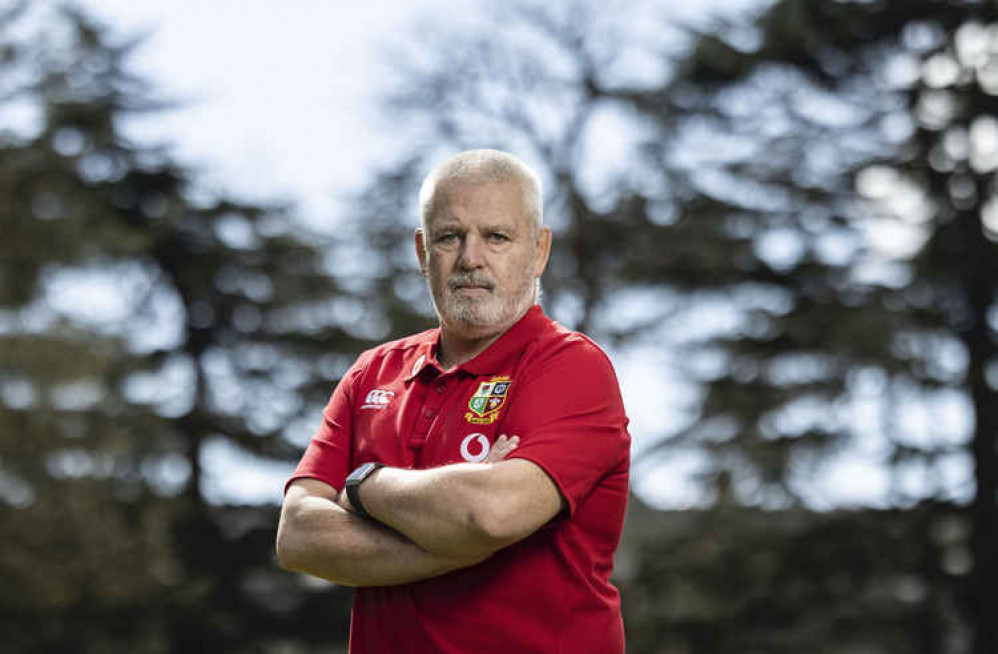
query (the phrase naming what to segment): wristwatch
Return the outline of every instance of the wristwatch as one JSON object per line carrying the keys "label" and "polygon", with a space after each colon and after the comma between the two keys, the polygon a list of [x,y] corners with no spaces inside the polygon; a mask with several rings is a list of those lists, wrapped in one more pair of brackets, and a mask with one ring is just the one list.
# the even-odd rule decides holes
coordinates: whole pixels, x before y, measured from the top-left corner
{"label": "wristwatch", "polygon": [[359,487],[369,476],[379,469],[386,466],[385,464],[376,462],[369,462],[361,465],[354,470],[345,480],[345,489],[349,502],[357,514],[366,517],[370,517],[363,505],[359,496]]}

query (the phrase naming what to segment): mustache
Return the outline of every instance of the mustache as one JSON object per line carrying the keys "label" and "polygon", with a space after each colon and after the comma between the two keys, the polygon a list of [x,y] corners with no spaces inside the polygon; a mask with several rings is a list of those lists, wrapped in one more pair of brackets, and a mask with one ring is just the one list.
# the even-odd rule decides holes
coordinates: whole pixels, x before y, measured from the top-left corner
{"label": "mustache", "polygon": [[448,279],[447,284],[448,288],[452,290],[463,287],[479,287],[493,290],[495,286],[494,281],[487,275],[483,273],[471,272],[467,273],[457,273],[453,275]]}

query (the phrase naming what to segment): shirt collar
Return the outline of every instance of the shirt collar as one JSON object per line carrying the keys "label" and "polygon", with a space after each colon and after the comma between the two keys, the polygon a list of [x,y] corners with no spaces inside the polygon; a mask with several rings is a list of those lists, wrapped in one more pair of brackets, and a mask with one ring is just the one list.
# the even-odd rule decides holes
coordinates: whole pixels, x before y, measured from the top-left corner
{"label": "shirt collar", "polygon": [[457,367],[473,375],[484,375],[498,372],[510,357],[519,355],[527,343],[536,337],[540,329],[548,320],[540,306],[536,304],[527,311],[523,317],[480,354]]}
{"label": "shirt collar", "polygon": [[440,329],[436,328],[427,332],[425,337],[416,349],[412,367],[405,381],[408,382],[420,375],[425,368],[430,367],[436,368],[438,372],[443,372],[436,358],[436,353],[439,341]]}
{"label": "shirt collar", "polygon": [[[549,320],[539,304],[535,304],[520,319],[485,350],[472,359],[460,365],[455,369],[465,371],[472,375],[485,375],[498,372],[509,358],[519,354],[527,343],[535,337],[539,330]],[[406,379],[406,383],[417,377],[428,367],[433,367],[439,372],[443,371],[436,357],[439,345],[440,327],[427,332],[425,338],[416,349],[412,367]]]}

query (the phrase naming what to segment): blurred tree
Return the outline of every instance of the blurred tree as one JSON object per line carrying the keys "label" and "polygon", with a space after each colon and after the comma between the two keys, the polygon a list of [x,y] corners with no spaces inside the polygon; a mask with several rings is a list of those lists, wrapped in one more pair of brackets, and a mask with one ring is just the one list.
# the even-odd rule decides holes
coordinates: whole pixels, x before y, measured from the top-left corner
{"label": "blurred tree", "polygon": [[[998,589],[995,568],[994,263],[993,173],[998,164],[994,6],[969,0],[779,1],[760,9],[756,18],[679,28],[648,4],[578,2],[523,3],[498,9],[486,31],[441,36],[392,62],[400,78],[388,108],[418,139],[359,196],[347,239],[302,234],[286,208],[250,205],[208,192],[163,149],[136,146],[123,135],[128,116],[162,108],[124,65],[136,43],[119,43],[79,12],[23,2],[0,12],[0,116],[27,126],[0,132],[0,517],[6,543],[0,551],[0,630],[10,651],[258,651],[294,643],[306,649],[345,635],[346,593],[306,593],[269,562],[276,508],[208,504],[210,452],[243,451],[264,460],[294,460],[333,381],[364,344],[431,324],[430,304],[412,258],[416,187],[443,151],[490,146],[521,152],[546,177],[548,222],[558,232],[544,302],[557,319],[621,350],[640,344],[682,351],[671,374],[700,390],[683,423],[644,437],[662,444],[638,459],[637,476],[680,452],[706,452],[698,477],[717,506],[670,523],[639,514],[622,550],[622,579],[632,651],[961,651],[966,624],[973,627],[976,654],[998,651],[988,607]],[[858,442],[893,471],[892,511],[813,514],[801,502],[834,503],[814,481],[829,459]],[[976,463],[972,512],[950,506],[971,497],[959,470]],[[952,614],[956,590],[962,590],[967,618]]]}
{"label": "blurred tree", "polygon": [[[382,254],[382,278],[394,310],[427,304],[414,270],[398,264],[411,248],[411,228],[390,224],[399,213],[416,216],[410,192],[443,151],[493,146],[519,152],[540,169],[548,184],[548,220],[557,233],[544,302],[557,319],[621,349],[645,342],[680,350],[675,376],[699,387],[698,401],[681,426],[653,436],[658,448],[641,453],[637,474],[682,451],[704,453],[698,478],[716,499],[773,509],[799,508],[803,501],[829,507],[839,500],[818,480],[851,450],[890,472],[886,499],[902,509],[926,501],[924,511],[949,516],[947,502],[972,500],[972,573],[958,553],[964,542],[908,571],[932,590],[913,603],[891,594],[870,597],[882,605],[859,616],[874,628],[881,616],[897,610],[910,625],[930,610],[940,626],[920,651],[960,651],[961,624],[948,617],[956,588],[961,588],[977,654],[998,651],[988,607],[995,604],[995,491],[994,364],[991,180],[998,157],[991,101],[996,69],[992,5],[969,1],[861,2],[784,0],[758,9],[757,17],[678,27],[644,3],[518,3],[492,15],[480,32],[468,27],[394,59],[400,85],[386,107],[420,134],[412,155],[374,181],[358,203],[359,228]],[[735,558],[754,554],[753,539],[731,537]],[[896,651],[886,624],[880,641],[868,639],[875,651]],[[853,555],[844,541],[831,548],[843,569]],[[850,525],[892,529],[860,514]],[[813,629],[814,644],[836,632]],[[892,544],[890,533],[876,532],[869,538]],[[800,571],[805,579],[812,562],[799,559]],[[892,570],[885,560],[869,579]],[[800,604],[800,624],[814,617]],[[848,540],[847,528],[825,532]]]}
{"label": "blurred tree", "polygon": [[[709,389],[700,423],[684,435],[704,438],[703,425],[727,421],[716,447],[759,487],[794,485],[794,466],[807,475],[808,444],[879,436],[884,461],[895,471],[894,499],[901,507],[928,496],[972,502],[970,543],[972,567],[948,576],[961,583],[976,654],[998,651],[998,631],[991,608],[998,603],[998,448],[998,405],[995,401],[995,296],[998,280],[995,253],[994,172],[998,165],[998,84],[998,6],[974,1],[857,2],[782,0],[764,9],[755,21],[718,25],[702,35],[670,85],[669,94],[684,97],[686,107],[705,119],[718,160],[690,173],[707,213],[694,206],[689,218],[702,223],[705,215],[723,214],[713,227],[719,235],[744,229],[755,255],[744,268],[741,280],[776,291],[780,303],[732,335],[709,339],[707,346],[725,352],[706,379]],[[674,113],[654,96],[636,94],[642,113],[673,126]],[[879,417],[863,419],[862,406],[869,396],[879,395]],[[972,468],[974,484],[969,491],[960,470]],[[700,278],[716,279],[717,269],[704,268]]]}
{"label": "blurred tree", "polygon": [[633,499],[620,583],[624,593],[628,651],[668,654],[714,652],[850,654],[856,652],[902,652],[925,654],[968,651],[967,624],[954,611],[954,588],[940,577],[939,559],[965,556],[967,510],[952,506],[927,503],[914,508],[850,510],[817,513],[800,508],[768,511],[744,507],[702,511],[655,511]]}
{"label": "blurred tree", "polygon": [[4,651],[261,652],[283,642],[313,643],[315,648],[345,642],[346,621],[316,619],[345,611],[349,597],[343,588],[309,588],[272,565],[276,506],[233,506],[240,498],[213,490],[204,470],[215,459],[252,458],[258,466],[295,461],[336,379],[359,349],[382,336],[361,299],[337,285],[326,250],[334,239],[302,231],[287,208],[243,203],[204,188],[162,148],[142,146],[126,138],[130,117],[165,108],[144,81],[130,73],[126,62],[139,41],[115,41],[106,29],[72,6],[21,2],[0,12],[0,112],[11,120],[0,134],[0,521],[5,540],[0,552],[0,622]]}

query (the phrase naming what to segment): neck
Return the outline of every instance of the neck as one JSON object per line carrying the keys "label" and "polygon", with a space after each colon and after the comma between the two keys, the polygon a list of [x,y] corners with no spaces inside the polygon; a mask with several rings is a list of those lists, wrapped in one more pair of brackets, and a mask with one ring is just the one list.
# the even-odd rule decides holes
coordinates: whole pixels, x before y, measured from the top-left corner
{"label": "neck", "polygon": [[450,325],[442,321],[439,346],[437,353],[437,360],[446,370],[462,364],[478,356],[523,318],[533,305],[530,305],[509,323],[498,328],[475,328],[464,325]]}
{"label": "neck", "polygon": [[475,337],[467,337],[442,327],[441,332],[439,349],[437,355],[438,362],[445,368],[449,369],[462,364],[474,358],[483,352],[503,334],[506,330],[485,336]]}

